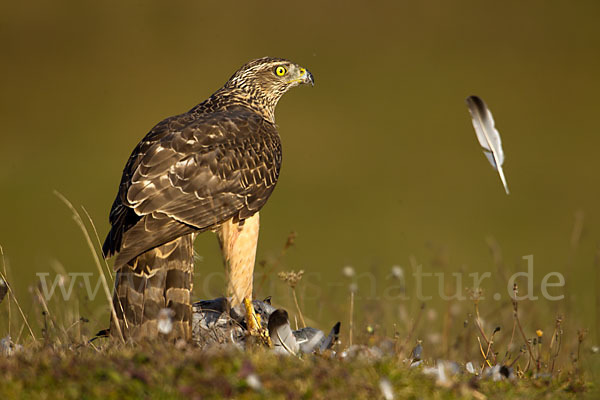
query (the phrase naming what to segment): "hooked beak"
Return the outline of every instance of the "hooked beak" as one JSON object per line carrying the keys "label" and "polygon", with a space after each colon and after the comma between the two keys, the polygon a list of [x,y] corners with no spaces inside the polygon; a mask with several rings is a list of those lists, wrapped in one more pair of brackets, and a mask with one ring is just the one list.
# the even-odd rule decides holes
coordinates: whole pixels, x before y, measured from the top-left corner
{"label": "hooked beak", "polygon": [[314,78],[312,74],[307,70],[305,68],[301,68],[300,71],[300,83],[304,84],[308,84],[309,82],[313,87],[314,85]]}

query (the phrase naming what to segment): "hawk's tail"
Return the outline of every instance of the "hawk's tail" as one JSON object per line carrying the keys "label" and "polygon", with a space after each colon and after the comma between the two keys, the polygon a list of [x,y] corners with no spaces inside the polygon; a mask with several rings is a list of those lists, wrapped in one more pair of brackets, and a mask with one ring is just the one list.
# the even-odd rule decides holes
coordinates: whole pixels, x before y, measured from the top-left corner
{"label": "hawk's tail", "polygon": [[[161,334],[174,339],[181,338],[187,340],[191,339],[191,327],[192,309],[190,295],[192,290],[193,274],[193,235],[189,234],[147,251],[143,253],[118,270],[116,275],[113,301],[122,334],[125,339],[146,337],[153,338]],[[115,321],[111,319],[111,336],[115,337],[119,336]]]}

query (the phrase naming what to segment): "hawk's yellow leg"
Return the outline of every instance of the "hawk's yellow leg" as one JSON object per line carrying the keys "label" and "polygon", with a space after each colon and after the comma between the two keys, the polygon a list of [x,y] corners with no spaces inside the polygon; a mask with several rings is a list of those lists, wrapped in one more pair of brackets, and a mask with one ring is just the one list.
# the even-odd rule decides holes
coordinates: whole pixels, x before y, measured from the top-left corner
{"label": "hawk's yellow leg", "polygon": [[231,297],[231,306],[234,307],[243,302],[246,312],[247,327],[250,335],[258,337],[266,344],[271,345],[268,330],[263,328],[260,320],[260,316],[255,313],[252,303],[253,274],[259,230],[259,212],[248,218],[241,224],[230,220],[223,223],[217,232],[225,264],[227,285],[227,296]]}

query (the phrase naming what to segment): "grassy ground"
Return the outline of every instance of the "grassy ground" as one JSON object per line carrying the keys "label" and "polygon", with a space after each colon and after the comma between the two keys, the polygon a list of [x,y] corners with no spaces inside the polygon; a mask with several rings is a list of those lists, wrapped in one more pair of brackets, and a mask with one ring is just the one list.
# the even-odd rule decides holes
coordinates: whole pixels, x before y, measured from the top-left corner
{"label": "grassy ground", "polygon": [[[600,393],[596,382],[600,365],[599,350],[578,323],[564,315],[552,316],[551,310],[534,301],[506,301],[494,303],[484,301],[482,289],[470,289],[468,301],[447,300],[443,308],[416,302],[398,303],[406,312],[388,316],[389,302],[357,300],[352,290],[349,303],[338,305],[351,320],[342,323],[342,333],[332,352],[323,355],[277,356],[264,347],[252,346],[245,351],[228,347],[201,348],[193,345],[150,342],[131,344],[112,343],[103,338],[90,343],[91,336],[108,320],[105,309],[90,308],[83,287],[75,289],[68,302],[56,296],[46,300],[39,285],[30,287],[33,307],[23,312],[17,297],[8,285],[0,286],[0,310],[5,311],[0,322],[0,398],[74,398],[286,398],[379,398],[390,399],[421,398],[469,398],[480,399],[527,398],[596,398]],[[279,286],[293,294],[303,286],[302,273],[279,273]],[[309,317],[316,310],[302,310],[296,301],[286,306],[295,320],[304,314],[311,325],[316,326]],[[486,369],[494,365],[507,367],[510,377],[487,376]],[[72,207],[74,217],[88,240],[93,254],[97,256],[89,233],[81,222],[81,215]],[[416,343],[422,347],[420,366],[411,368]],[[10,283],[12,275],[3,262],[1,277]],[[281,269],[277,262],[266,267],[273,272]],[[476,373],[468,372],[466,366],[470,361]],[[69,286],[67,275],[58,285]],[[98,273],[105,275],[97,258]],[[283,252],[294,242],[288,239]],[[107,268],[106,279],[110,282],[111,274]],[[346,276],[354,276],[354,271],[345,271]],[[102,287],[109,294],[109,282]],[[515,285],[513,296],[519,292]]]}
{"label": "grassy ground", "polygon": [[[558,318],[552,331],[532,330],[531,320],[537,305],[520,302],[493,311],[495,323],[500,320],[501,330],[486,322],[489,312],[480,317],[480,305],[476,297],[460,315],[467,315],[468,320],[444,324],[441,332],[430,317],[433,313],[425,307],[415,310],[390,336],[379,324],[371,324],[357,312],[351,336],[348,324],[342,326],[342,334],[332,353],[322,355],[278,356],[257,345],[244,351],[232,348],[202,348],[192,345],[151,342],[132,344],[111,343],[105,338],[89,343],[97,325],[78,313],[82,300],[44,302],[34,286],[31,291],[36,299],[34,308],[21,314],[16,297],[9,292],[0,306],[12,316],[0,319],[0,337],[4,338],[0,347],[0,398],[64,399],[127,398],[272,398],[290,399],[311,398],[382,398],[386,399],[429,398],[501,399],[506,398],[597,398],[600,392],[596,383],[600,362],[598,349],[590,343],[584,330],[575,331]],[[486,374],[486,365],[504,365],[511,369],[511,377],[496,380]],[[422,363],[417,367],[409,367],[416,342],[422,344]],[[446,361],[451,360],[458,372],[446,367],[442,377],[436,367]],[[442,320],[455,321],[457,316],[447,311]],[[469,373],[465,365],[470,360],[477,374]]]}
{"label": "grassy ground", "polygon": [[570,374],[562,374],[549,379],[536,379],[526,378],[510,381],[479,380],[467,375],[453,378],[445,384],[436,383],[435,379],[422,373],[422,367],[410,369],[393,358],[371,362],[363,359],[343,360],[314,356],[302,358],[277,356],[260,349],[244,352],[224,350],[216,352],[184,347],[179,349],[169,345],[148,343],[134,347],[110,346],[104,349],[97,349],[87,346],[71,349],[62,349],[51,346],[32,346],[9,358],[0,357],[0,396],[5,399],[14,398],[44,399],[49,398],[79,399],[140,398],[273,398],[281,399],[385,398],[385,387],[389,383],[395,398],[476,398],[572,398],[585,394],[592,396],[589,386]]}
{"label": "grassy ground", "polygon": [[[531,328],[530,317],[535,314],[535,305],[519,302],[510,307],[494,312],[503,329],[499,330],[479,316],[479,301],[475,299],[467,311],[460,311],[471,319],[448,324],[451,329],[439,333],[428,316],[428,309],[423,307],[412,314],[393,335],[387,335],[381,327],[369,324],[358,316],[353,323],[353,336],[347,324],[342,326],[342,335],[332,354],[277,357],[266,348],[255,346],[243,351],[231,348],[207,348],[162,342],[129,344],[111,343],[106,339],[88,342],[95,330],[89,320],[80,316],[77,307],[80,301],[45,303],[33,288],[32,292],[39,301],[33,310],[21,314],[15,296],[9,293],[0,307],[10,312],[12,324],[4,316],[0,322],[0,336],[4,338],[0,348],[0,398],[65,399],[94,398],[279,398],[283,399],[324,398],[472,398],[476,399],[529,398],[596,398],[600,393],[595,383],[600,365],[598,349],[587,341],[586,332],[561,327],[564,321],[556,320],[554,331],[536,332]],[[485,365],[501,365],[511,368],[511,377],[497,380],[485,376]],[[409,367],[416,342],[423,343],[422,364],[417,367]],[[445,363],[439,360],[451,360],[459,372],[446,368],[442,378],[436,366]],[[467,372],[466,365],[470,360],[477,374]],[[443,320],[457,320],[448,312]],[[10,343],[10,331],[15,343]]]}

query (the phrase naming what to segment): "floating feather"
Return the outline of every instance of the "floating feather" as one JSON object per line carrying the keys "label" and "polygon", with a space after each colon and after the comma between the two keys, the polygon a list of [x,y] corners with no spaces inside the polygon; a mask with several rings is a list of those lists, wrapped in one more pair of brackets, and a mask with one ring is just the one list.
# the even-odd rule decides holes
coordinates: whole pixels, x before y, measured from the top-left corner
{"label": "floating feather", "polygon": [[491,164],[498,172],[504,187],[507,194],[509,194],[507,183],[503,172],[502,165],[504,161],[504,154],[502,148],[500,135],[495,126],[492,114],[483,100],[476,96],[469,96],[466,100],[467,105],[472,118],[472,122],[479,142],[483,149],[485,155]]}

